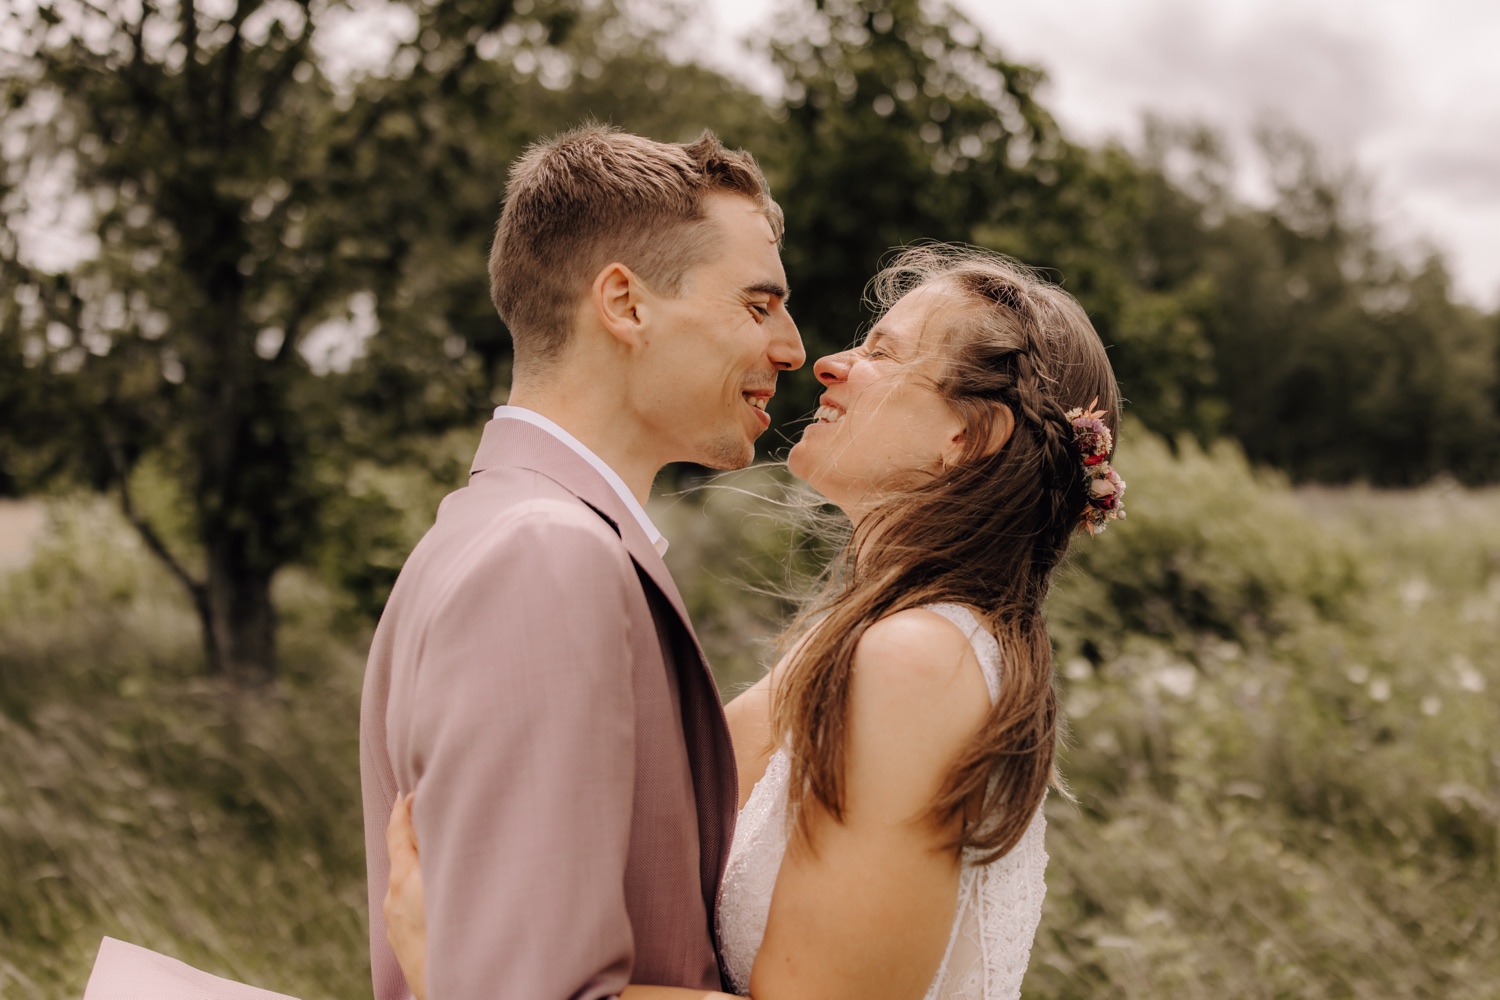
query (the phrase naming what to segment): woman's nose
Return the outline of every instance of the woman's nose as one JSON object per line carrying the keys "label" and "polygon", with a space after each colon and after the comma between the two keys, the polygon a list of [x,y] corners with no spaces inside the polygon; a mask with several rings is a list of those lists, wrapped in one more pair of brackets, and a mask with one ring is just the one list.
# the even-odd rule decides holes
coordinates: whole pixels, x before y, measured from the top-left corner
{"label": "woman's nose", "polygon": [[825,385],[830,385],[847,379],[850,366],[848,352],[841,352],[818,359],[814,366],[814,373],[818,380]]}

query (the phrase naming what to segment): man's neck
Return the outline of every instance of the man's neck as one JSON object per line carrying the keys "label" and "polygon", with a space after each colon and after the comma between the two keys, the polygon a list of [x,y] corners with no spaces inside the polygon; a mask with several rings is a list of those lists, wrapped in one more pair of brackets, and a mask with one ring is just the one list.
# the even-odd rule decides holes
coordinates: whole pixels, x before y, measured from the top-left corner
{"label": "man's neck", "polygon": [[512,391],[507,404],[528,409],[549,419],[572,435],[617,474],[642,506],[646,504],[652,484],[664,464],[646,444],[650,436],[633,426],[631,421],[622,419],[621,408],[604,405],[572,402],[564,397],[585,398],[585,394],[554,391],[525,390],[518,387]]}

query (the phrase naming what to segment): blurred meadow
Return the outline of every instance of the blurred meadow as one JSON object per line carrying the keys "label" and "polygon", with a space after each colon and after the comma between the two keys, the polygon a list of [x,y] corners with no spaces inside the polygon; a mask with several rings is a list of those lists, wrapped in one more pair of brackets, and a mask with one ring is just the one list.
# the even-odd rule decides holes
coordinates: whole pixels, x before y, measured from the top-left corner
{"label": "blurred meadow", "polygon": [[[1130,400],[1117,466],[1130,484],[1128,520],[1075,547],[1049,609],[1069,735],[1061,767],[1077,803],[1050,797],[1048,900],[1024,992],[1028,998],[1500,998],[1500,540],[1500,319],[1455,296],[1443,258],[1392,249],[1351,176],[1302,135],[1268,128],[1260,148],[1278,193],[1266,206],[1237,201],[1223,144],[1203,123],[1152,121],[1139,147],[1074,142],[1037,97],[1043,69],[1017,63],[953,7],[913,0],[788,0],[766,47],[783,85],[766,97],[672,48],[688,4],[547,0],[303,4],[254,0],[107,6],[60,0],[0,11],[0,720],[0,999],[78,997],[102,934],[158,949],[213,972],[310,1000],[369,996],[356,720],[364,654],[390,584],[444,494],[461,484],[488,409],[508,391],[508,339],[487,302],[483,258],[508,163],[531,140],[590,117],[671,141],[711,128],[759,156],[788,218],[785,259],[810,357],[847,346],[867,320],[859,293],[887,248],[927,237],[986,245],[1048,270],[1089,309]],[[811,408],[815,384],[806,370],[783,381],[760,468],[705,482],[699,469],[667,469],[651,508],[725,695],[758,678],[789,602],[777,593],[820,558],[776,504],[787,483],[773,462]],[[351,30],[384,53],[373,65],[349,67]]]}

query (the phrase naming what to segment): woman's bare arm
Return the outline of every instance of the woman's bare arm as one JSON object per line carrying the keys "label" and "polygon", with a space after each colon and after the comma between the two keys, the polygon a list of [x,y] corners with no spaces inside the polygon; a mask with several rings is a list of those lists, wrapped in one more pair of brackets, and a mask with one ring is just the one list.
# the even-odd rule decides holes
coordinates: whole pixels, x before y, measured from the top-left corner
{"label": "woman's bare arm", "polygon": [[952,927],[960,859],[943,845],[947,834],[922,821],[952,763],[986,716],[990,703],[982,672],[966,638],[954,625],[932,612],[914,608],[879,621],[868,629],[856,652],[851,690],[844,819],[839,823],[819,807],[809,806],[811,846],[794,836],[787,849],[774,890],[766,932],[752,972],[750,994],[757,1000],[911,1000],[922,997],[936,972]]}
{"label": "woman's bare arm", "polygon": [[773,748],[771,734],[771,691],[774,671],[724,705],[737,767],[739,786],[739,808],[743,808],[753,788],[764,774]]}
{"label": "woman's bare arm", "polygon": [[415,1000],[426,1000],[426,960],[427,954],[424,894],[419,860],[418,845],[411,811],[415,792],[396,798],[386,833],[390,872],[383,908],[387,940],[393,950]]}
{"label": "woman's bare arm", "polygon": [[763,777],[774,749],[771,720],[773,705],[773,691],[778,688],[791,662],[812,632],[810,631],[794,644],[789,652],[759,681],[725,704],[725,712],[735,754],[739,783],[739,808],[743,809],[756,783]]}

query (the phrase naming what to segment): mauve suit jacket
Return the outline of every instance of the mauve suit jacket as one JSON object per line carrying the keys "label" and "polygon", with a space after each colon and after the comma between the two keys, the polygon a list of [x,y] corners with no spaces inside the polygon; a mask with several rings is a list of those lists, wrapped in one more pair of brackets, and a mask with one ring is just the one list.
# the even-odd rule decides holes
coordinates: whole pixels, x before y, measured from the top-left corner
{"label": "mauve suit jacket", "polygon": [[552,1000],[611,997],[630,982],[719,990],[713,918],[737,808],[736,768],[717,691],[670,574],[638,524],[606,481],[583,459],[545,431],[514,419],[488,423],[467,486],[444,499],[434,525],[409,557],[385,608],[370,652],[361,705],[361,756],[375,1000],[404,998],[408,989],[386,939],[382,908],[390,869],[384,833],[396,796],[413,789],[427,914],[429,995],[438,1000]]}

